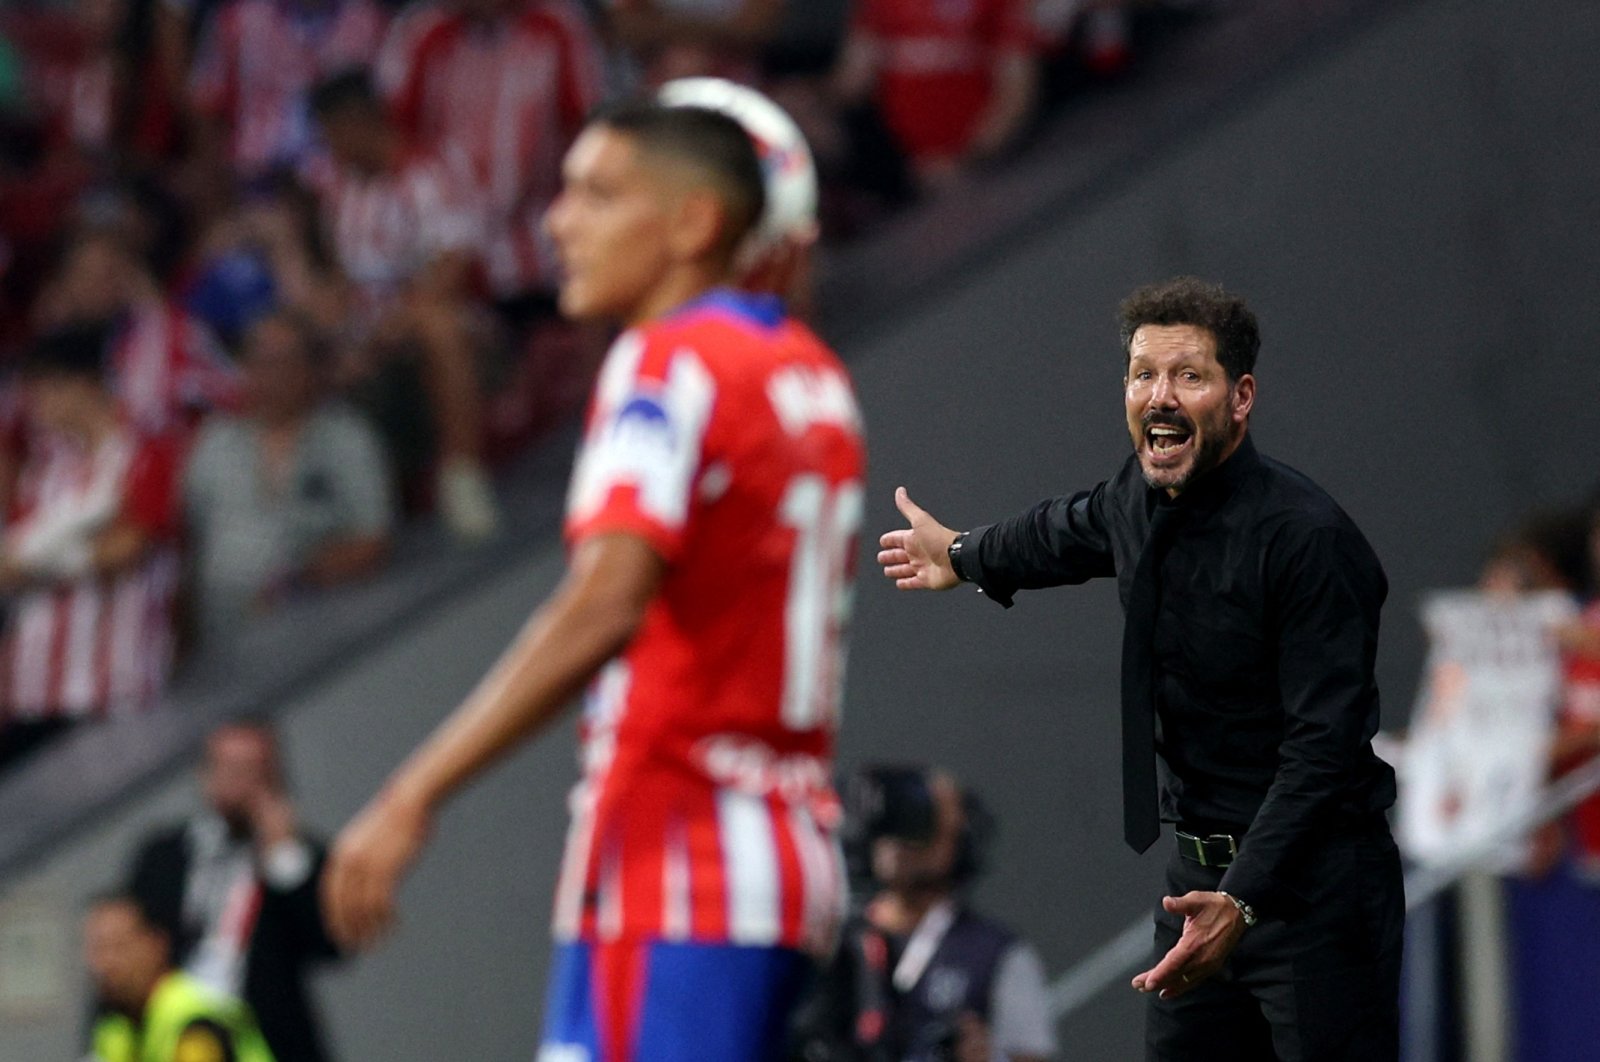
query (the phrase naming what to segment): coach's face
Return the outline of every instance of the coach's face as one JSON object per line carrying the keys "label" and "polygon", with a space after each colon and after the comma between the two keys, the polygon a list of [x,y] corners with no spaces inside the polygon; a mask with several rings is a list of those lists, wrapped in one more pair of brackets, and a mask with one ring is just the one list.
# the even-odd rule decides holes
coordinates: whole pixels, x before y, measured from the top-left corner
{"label": "coach's face", "polygon": [[1232,382],[1216,356],[1216,339],[1209,330],[1193,325],[1144,325],[1136,331],[1129,346],[1125,393],[1126,416],[1132,442],[1147,483],[1175,495],[1196,476],[1223,462],[1237,447],[1244,435],[1255,392],[1255,378],[1247,374]]}
{"label": "coach's face", "polygon": [[579,136],[564,161],[563,190],[550,209],[545,222],[557,250],[561,266],[560,305],[564,314],[577,319],[619,319],[629,323],[670,265],[671,205],[660,180],[654,177],[630,135],[595,124]]}

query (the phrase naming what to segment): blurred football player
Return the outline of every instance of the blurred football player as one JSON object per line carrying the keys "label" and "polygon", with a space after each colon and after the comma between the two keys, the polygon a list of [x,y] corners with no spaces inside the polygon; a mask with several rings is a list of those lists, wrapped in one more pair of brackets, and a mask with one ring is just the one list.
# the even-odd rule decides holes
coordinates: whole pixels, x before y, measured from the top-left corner
{"label": "blurred football player", "polygon": [[547,224],[562,262],[561,308],[569,316],[624,324],[598,380],[568,502],[569,572],[498,664],[346,830],[336,846],[326,896],[334,931],[350,946],[372,942],[390,923],[398,881],[420,851],[440,802],[520,742],[545,729],[584,682],[583,767],[555,903],[556,952],[541,1060],[745,1062],[779,1056],[809,949],[827,946],[843,910],[843,882],[834,834],[838,810],[830,782],[864,468],[860,418],[851,383],[839,360],[773,296],[736,289],[767,198],[756,145],[736,121],[704,107],[645,103],[609,110],[592,121],[571,149]]}

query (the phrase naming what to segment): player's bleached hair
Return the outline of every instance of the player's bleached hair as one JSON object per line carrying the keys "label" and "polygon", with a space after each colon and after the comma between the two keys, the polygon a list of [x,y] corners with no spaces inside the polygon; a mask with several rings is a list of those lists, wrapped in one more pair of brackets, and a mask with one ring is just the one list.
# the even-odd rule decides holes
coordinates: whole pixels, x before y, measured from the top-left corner
{"label": "player's bleached hair", "polygon": [[629,136],[647,152],[689,163],[707,175],[724,207],[726,224],[720,243],[721,249],[731,256],[760,221],[765,210],[766,192],[760,160],[752,138],[737,121],[716,111],[692,106],[666,106],[656,101],[630,101],[604,108],[591,117],[590,125],[600,125]]}
{"label": "player's bleached hair", "polygon": [[1139,288],[1120,305],[1120,337],[1125,353],[1129,352],[1133,335],[1142,326],[1192,325],[1209,331],[1216,340],[1216,356],[1231,382],[1253,372],[1260,343],[1258,321],[1241,296],[1226,291],[1219,285],[1191,276],[1184,276]]}

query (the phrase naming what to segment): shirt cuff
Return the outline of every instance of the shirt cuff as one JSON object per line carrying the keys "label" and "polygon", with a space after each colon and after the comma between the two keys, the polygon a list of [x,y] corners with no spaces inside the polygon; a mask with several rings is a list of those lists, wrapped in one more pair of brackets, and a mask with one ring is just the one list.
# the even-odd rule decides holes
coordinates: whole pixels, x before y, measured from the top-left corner
{"label": "shirt cuff", "polygon": [[312,871],[314,859],[309,845],[303,840],[294,838],[278,842],[265,852],[261,860],[261,871],[266,882],[274,891],[285,892],[293,891],[305,883]]}
{"label": "shirt cuff", "polygon": [[1006,608],[1012,607],[1014,593],[1011,589],[994,585],[987,578],[979,555],[985,536],[993,525],[983,525],[969,531],[962,549],[959,553],[959,567],[955,570],[958,577],[975,585],[978,591]]}

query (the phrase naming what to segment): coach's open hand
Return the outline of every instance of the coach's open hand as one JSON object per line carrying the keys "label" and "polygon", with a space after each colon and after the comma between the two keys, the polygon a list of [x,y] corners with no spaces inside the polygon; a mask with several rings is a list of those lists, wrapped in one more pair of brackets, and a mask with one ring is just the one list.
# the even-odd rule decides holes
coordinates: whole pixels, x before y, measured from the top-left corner
{"label": "coach's open hand", "polygon": [[325,915],[332,936],[344,951],[357,950],[374,943],[393,924],[395,899],[400,879],[421,851],[429,833],[430,817],[422,806],[382,791],[341,832],[331,852],[321,888]]}
{"label": "coach's open hand", "polygon": [[1142,992],[1158,992],[1162,999],[1180,997],[1216,973],[1237,945],[1245,929],[1243,916],[1228,897],[1219,892],[1193,891],[1179,897],[1165,897],[1162,905],[1168,913],[1184,915],[1184,923],[1180,939],[1155,967],[1134,977],[1131,986]]}
{"label": "coach's open hand", "polygon": [[881,536],[877,558],[887,578],[894,580],[898,589],[906,590],[917,589],[946,590],[958,585],[960,581],[950,564],[948,549],[958,533],[941,524],[912,501],[904,487],[898,487],[895,494],[896,506],[911,525],[908,529],[888,532]]}

